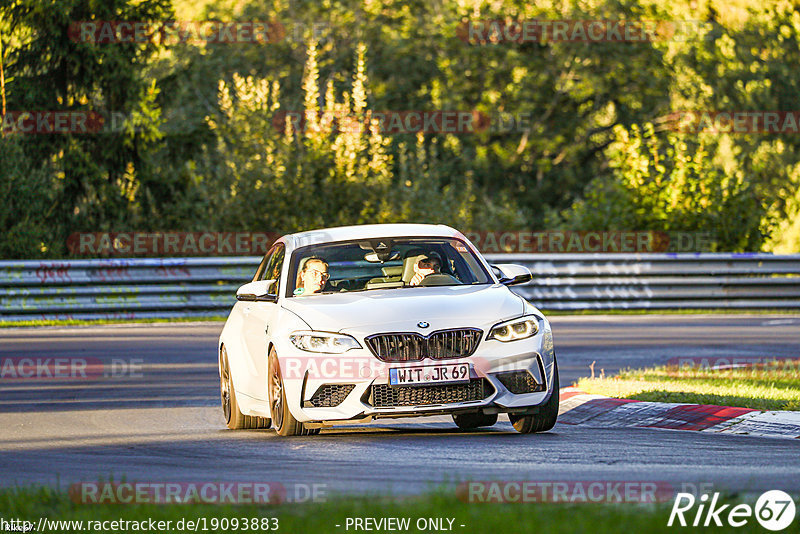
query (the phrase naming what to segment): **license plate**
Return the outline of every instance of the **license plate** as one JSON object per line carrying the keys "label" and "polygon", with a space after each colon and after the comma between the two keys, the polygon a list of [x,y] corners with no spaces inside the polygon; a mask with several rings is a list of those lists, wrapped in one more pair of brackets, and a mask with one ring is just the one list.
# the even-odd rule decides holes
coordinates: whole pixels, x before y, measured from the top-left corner
{"label": "license plate", "polygon": [[469,364],[463,363],[458,364],[445,364],[428,366],[412,367],[391,368],[389,371],[389,384],[392,386],[415,385],[424,385],[448,383],[464,383],[469,382],[470,378]]}

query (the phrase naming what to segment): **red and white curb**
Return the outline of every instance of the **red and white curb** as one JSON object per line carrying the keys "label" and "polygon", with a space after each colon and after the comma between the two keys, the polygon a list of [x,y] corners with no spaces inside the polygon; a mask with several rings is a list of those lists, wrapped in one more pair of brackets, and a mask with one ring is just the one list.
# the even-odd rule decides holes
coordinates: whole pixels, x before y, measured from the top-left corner
{"label": "red and white curb", "polygon": [[781,438],[800,439],[800,411],[764,411],[745,408],[704,405],[654,402],[612,398],[587,394],[575,388],[561,388],[560,405],[558,423],[599,428],[637,427],[696,431]]}

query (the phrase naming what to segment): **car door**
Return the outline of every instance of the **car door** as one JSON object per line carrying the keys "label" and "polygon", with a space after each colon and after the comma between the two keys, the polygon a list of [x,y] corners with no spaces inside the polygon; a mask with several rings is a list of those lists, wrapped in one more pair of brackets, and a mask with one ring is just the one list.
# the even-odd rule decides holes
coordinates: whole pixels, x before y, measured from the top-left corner
{"label": "car door", "polygon": [[251,302],[242,302],[243,326],[243,335],[250,376],[245,380],[246,384],[244,393],[257,399],[266,400],[267,346],[269,328],[273,325],[278,312],[277,298],[282,280],[280,278],[285,255],[285,247],[283,243],[277,243],[267,254],[263,270],[259,269],[256,280],[277,280],[269,293],[276,296],[276,302],[261,301]]}

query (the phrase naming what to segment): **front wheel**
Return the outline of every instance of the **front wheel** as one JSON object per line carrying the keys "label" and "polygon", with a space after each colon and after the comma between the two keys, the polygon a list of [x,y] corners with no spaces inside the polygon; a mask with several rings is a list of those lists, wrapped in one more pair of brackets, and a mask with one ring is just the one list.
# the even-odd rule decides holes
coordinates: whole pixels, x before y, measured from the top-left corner
{"label": "front wheel", "polygon": [[553,428],[557,420],[559,408],[559,378],[557,364],[554,359],[553,366],[553,390],[549,400],[545,404],[540,407],[539,413],[531,415],[517,416],[509,414],[509,418],[514,428],[521,433],[544,432]]}
{"label": "front wheel", "polygon": [[268,359],[268,399],[273,423],[278,434],[282,436],[314,435],[319,433],[320,429],[313,429],[305,428],[303,424],[295,419],[288,408],[282,375],[276,351],[273,347],[270,351]]}

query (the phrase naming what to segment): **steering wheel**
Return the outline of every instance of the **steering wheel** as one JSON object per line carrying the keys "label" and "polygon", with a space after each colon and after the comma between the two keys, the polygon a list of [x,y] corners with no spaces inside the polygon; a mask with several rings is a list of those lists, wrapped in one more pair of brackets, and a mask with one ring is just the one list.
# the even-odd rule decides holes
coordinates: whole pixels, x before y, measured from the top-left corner
{"label": "steering wheel", "polygon": [[440,273],[435,273],[429,275],[422,279],[418,286],[437,286],[460,285],[463,283],[453,276],[448,274]]}

